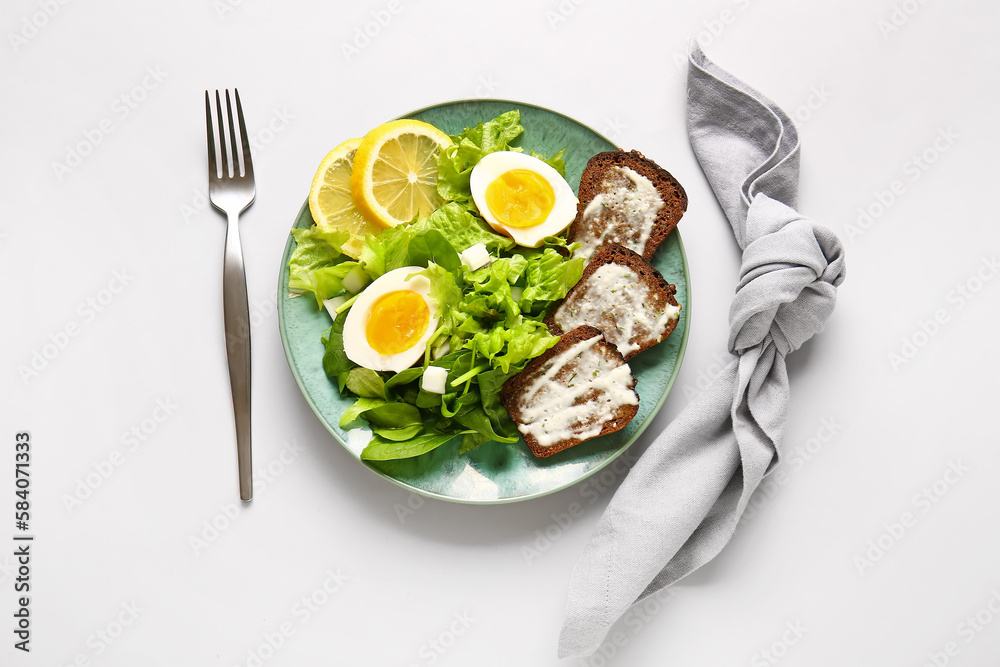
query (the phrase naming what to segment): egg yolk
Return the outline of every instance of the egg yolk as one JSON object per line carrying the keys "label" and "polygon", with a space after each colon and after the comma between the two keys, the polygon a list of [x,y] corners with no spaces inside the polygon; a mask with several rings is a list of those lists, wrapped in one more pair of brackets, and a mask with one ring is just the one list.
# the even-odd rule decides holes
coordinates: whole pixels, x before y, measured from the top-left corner
{"label": "egg yolk", "polygon": [[547,180],[535,172],[525,169],[515,169],[506,172],[490,182],[485,191],[485,198],[490,211],[500,224],[515,228],[528,228],[536,226],[545,221],[552,209],[555,202],[555,192]]}
{"label": "egg yolk", "polygon": [[397,354],[412,348],[426,332],[430,318],[429,308],[423,296],[411,290],[400,290],[387,293],[378,298],[371,307],[365,335],[369,344],[378,354],[387,355]]}

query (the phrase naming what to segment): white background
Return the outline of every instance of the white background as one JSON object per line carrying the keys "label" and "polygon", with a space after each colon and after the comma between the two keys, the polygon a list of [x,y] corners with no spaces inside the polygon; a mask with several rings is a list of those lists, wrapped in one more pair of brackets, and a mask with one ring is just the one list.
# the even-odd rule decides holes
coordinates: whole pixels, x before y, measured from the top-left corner
{"label": "white background", "polygon": [[[770,96],[798,120],[803,144],[800,212],[831,225],[846,241],[848,274],[827,330],[789,358],[792,396],[781,475],[768,478],[755,512],[719,558],[622,623],[592,665],[938,665],[995,666],[1000,647],[1000,577],[1000,465],[996,429],[1000,281],[988,264],[1000,249],[995,203],[1000,9],[990,2],[727,0],[664,3],[404,1],[366,45],[357,32],[389,10],[389,2],[253,1],[162,3],[7,0],[2,11],[0,138],[0,326],[3,354],[0,366],[0,542],[13,544],[13,434],[30,429],[33,440],[33,652],[13,651],[11,548],[0,547],[0,663],[14,665],[253,665],[262,648],[270,665],[553,665],[569,574],[620,477],[612,474],[539,500],[507,506],[472,507],[420,500],[364,469],[326,434],[299,393],[283,357],[274,305],[281,252],[318,162],[333,145],[414,108],[457,98],[485,96],[527,101],[563,112],[658,161],[686,186],[691,205],[681,224],[692,273],[691,339],[679,380],[660,415],[632,452],[639,453],[725,358],[728,308],[738,269],[738,249],[686,141],[684,55],[689,37],[698,37],[710,58]],[[224,219],[205,205],[206,164],[203,90],[239,86],[248,123],[256,135],[257,201],[241,219],[253,328],[255,501],[238,514],[236,460],[220,307]],[[118,464],[82,502],[67,506],[81,483],[117,453]],[[81,143],[87,154],[67,173],[58,168]],[[320,593],[330,571],[343,580],[335,594]],[[306,616],[299,600],[314,595],[325,602]],[[49,353],[37,374],[24,373],[43,348]],[[124,439],[130,429],[146,426],[142,441]],[[942,482],[951,464],[966,471]],[[102,122],[114,131],[92,142]],[[859,226],[859,207],[873,216]]]}

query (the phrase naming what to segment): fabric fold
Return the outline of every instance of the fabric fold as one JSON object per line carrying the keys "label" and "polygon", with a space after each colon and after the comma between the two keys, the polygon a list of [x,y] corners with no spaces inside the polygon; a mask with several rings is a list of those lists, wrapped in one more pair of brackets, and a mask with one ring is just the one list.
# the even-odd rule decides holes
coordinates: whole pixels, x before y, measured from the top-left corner
{"label": "fabric fold", "polygon": [[582,656],[596,650],[612,625],[632,604],[683,578],[715,557],[728,543],[753,491],[778,461],[789,395],[785,357],[822,329],[835,306],[836,288],[844,278],[844,250],[837,236],[827,228],[795,212],[798,185],[799,139],[792,120],[775,104],[710,61],[695,44],[689,56],[688,127],[692,147],[743,251],[740,278],[730,311],[729,349],[736,358],[652,443],[627,476],[607,508],[571,577],[566,614],[559,642],[559,657]]}

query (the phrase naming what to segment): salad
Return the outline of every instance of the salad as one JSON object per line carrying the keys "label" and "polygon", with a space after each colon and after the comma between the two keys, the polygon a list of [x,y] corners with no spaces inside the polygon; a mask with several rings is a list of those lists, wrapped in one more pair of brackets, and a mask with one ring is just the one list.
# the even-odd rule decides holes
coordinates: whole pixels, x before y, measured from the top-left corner
{"label": "salad", "polygon": [[562,151],[548,157],[528,151],[517,142],[523,131],[517,109],[450,136],[420,121],[397,121],[380,126],[364,137],[342,143],[321,163],[309,197],[315,226],[291,230],[297,244],[288,261],[290,290],[331,313],[332,324],[322,337],[324,370],[341,394],[356,399],[340,418],[341,428],[370,428],[373,437],[360,455],[367,460],[391,460],[421,455],[459,436],[461,455],[490,441],[517,443],[519,433],[500,402],[499,393],[505,381],[559,341],[541,320],[582,277],[585,259],[573,258],[563,234],[576,215],[577,200],[566,180]]}

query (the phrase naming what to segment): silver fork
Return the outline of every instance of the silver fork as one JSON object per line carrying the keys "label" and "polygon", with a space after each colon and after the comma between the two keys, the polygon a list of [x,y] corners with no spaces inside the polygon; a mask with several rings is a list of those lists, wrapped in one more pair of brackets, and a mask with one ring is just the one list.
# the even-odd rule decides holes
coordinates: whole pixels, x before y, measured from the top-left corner
{"label": "silver fork", "polygon": [[[251,205],[255,197],[254,175],[247,133],[238,91],[234,88],[234,93],[242,152],[242,175],[240,167],[229,89],[225,90],[226,112],[228,120],[228,144],[223,122],[223,110],[219,91],[214,92],[219,141],[214,138],[211,100],[207,89],[205,95],[209,166],[209,196],[214,207],[228,216],[225,249],[223,283],[223,299],[226,345],[236,430],[240,496],[243,501],[252,500],[251,425],[251,362],[250,323],[245,270],[238,228],[238,215]],[[218,163],[216,153],[217,147],[220,154]]]}

